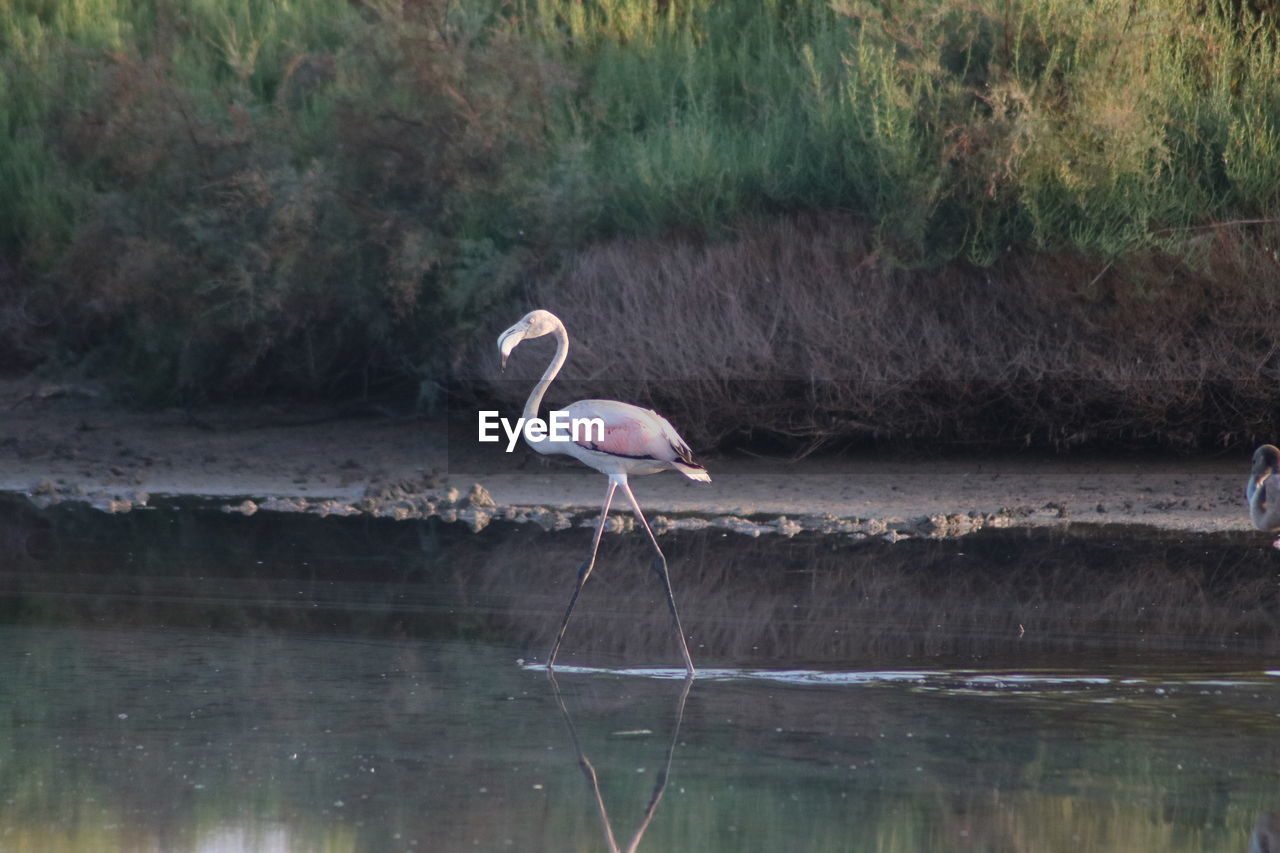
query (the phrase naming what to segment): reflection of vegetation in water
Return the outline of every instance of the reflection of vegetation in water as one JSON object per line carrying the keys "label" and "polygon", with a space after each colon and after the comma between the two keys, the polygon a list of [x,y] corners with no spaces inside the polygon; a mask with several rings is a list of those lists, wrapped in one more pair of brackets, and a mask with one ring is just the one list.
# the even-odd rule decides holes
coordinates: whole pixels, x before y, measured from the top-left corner
{"label": "reflection of vegetation in water", "polygon": [[259,822],[200,825],[183,829],[176,835],[160,839],[140,834],[123,814],[101,813],[99,828],[88,828],[81,822],[63,817],[52,823],[36,823],[29,826],[14,825],[0,809],[0,820],[5,822],[5,849],[18,851],[29,850],[44,853],[86,853],[90,851],[122,850],[141,851],[219,850],[238,851],[322,850],[328,853],[345,853],[356,850],[351,833],[342,829],[316,835],[282,823]]}
{"label": "reflection of vegetation in water", "polygon": [[[588,532],[556,535],[498,526],[477,536],[442,525],[182,512],[109,516],[71,509],[42,513],[8,503],[0,511],[0,766],[0,822],[41,849],[188,849],[216,833],[287,837],[303,848],[390,850],[415,837],[422,849],[596,849],[601,833],[545,676],[514,665],[523,648],[544,649]],[[1244,849],[1259,813],[1275,808],[1274,768],[1280,760],[1274,684],[1256,680],[1243,689],[1184,685],[1173,676],[1155,685],[969,693],[896,684],[833,687],[706,681],[690,693],[667,787],[640,850],[1171,850]],[[870,667],[916,655],[1008,657],[1067,667],[1091,646],[1129,662],[1145,649],[1231,649],[1215,666],[1246,669],[1250,652],[1275,652],[1273,569],[1265,548],[1236,538],[1095,540],[1075,533],[1008,534],[858,548],[822,539],[750,540],[699,533],[664,539],[701,655],[723,661]],[[622,836],[652,797],[676,682],[573,675],[572,716]],[[587,587],[569,651],[639,665],[670,651],[662,598],[635,537],[609,537],[603,572]],[[616,737],[636,727],[653,729],[653,737]]]}
{"label": "reflection of vegetation in water", "polygon": [[[694,687],[673,763],[671,788],[640,849],[847,851],[851,850],[1190,850],[1243,849],[1258,810],[1272,795],[1268,768],[1277,755],[1273,744],[1263,748],[1270,755],[1257,760],[1248,741],[1226,734],[1220,744],[1152,737],[1149,724],[1155,716],[1103,709],[1095,719],[1072,722],[1077,712],[1062,713],[1048,704],[1038,712],[1017,700],[922,697],[898,692],[777,689],[709,682]],[[646,754],[602,734],[639,717],[599,700],[593,712],[574,711],[577,725],[597,740],[588,751],[602,781],[622,780],[642,762],[653,762],[653,743]],[[605,796],[639,806],[647,790],[640,781]],[[578,807],[591,812],[589,794]],[[1192,727],[1214,723],[1193,717]]]}
{"label": "reflection of vegetation in water", "polygon": [[[498,729],[492,715],[516,689],[490,677],[481,691],[451,690],[474,667],[475,655],[467,649],[441,650],[440,659],[425,666],[422,644],[340,642],[314,637],[294,643],[268,634],[152,629],[6,631],[0,674],[7,686],[0,718],[0,784],[7,795],[0,805],[0,827],[61,828],[80,839],[76,850],[129,849],[186,850],[213,834],[288,835],[291,850],[400,850],[392,836],[398,831],[425,844],[438,833],[432,822],[452,827],[458,850],[475,827],[495,822],[482,808],[453,817],[440,801],[443,788],[472,793],[521,751],[511,746],[528,733],[517,718]],[[114,828],[127,842],[112,849],[87,840],[99,827]],[[472,744],[456,736],[474,722],[485,730],[486,740]]]}
{"label": "reflection of vegetation in water", "polygon": [[[265,514],[261,522],[214,512],[135,512],[114,517],[74,505],[39,514],[20,501],[0,501],[0,557],[7,563],[0,613],[7,620],[38,624],[79,623],[90,617],[140,624],[183,624],[235,629],[262,627],[344,628],[359,632],[394,629],[399,618],[420,616],[405,605],[425,609],[439,588],[440,566],[446,562],[439,533],[462,533],[435,524],[388,524],[347,519],[344,524],[312,517]],[[415,618],[417,632],[483,630],[484,625],[464,615],[455,620]],[[426,595],[404,596],[426,590]]]}
{"label": "reflection of vegetation in water", "polygon": [[[955,540],[860,544],[828,537],[746,539],[708,531],[664,536],[676,594],[689,600],[686,626],[700,664],[751,661],[901,663],[923,657],[970,658],[1069,650],[1232,649],[1260,653],[1280,651],[1280,601],[1269,552],[1251,537],[1185,536],[1072,528],[1066,531],[989,531]],[[589,532],[552,533],[498,524],[477,535],[447,524],[260,514],[250,518],[210,512],[139,512],[113,517],[73,506],[39,514],[20,504],[0,504],[0,550],[9,565],[0,617],[39,624],[105,619],[232,628],[287,627],[498,640],[515,643],[541,656],[561,613]],[[659,588],[649,571],[642,539],[608,535],[566,640],[567,663],[598,655],[630,664],[652,663],[673,647]]]}
{"label": "reflection of vegetation in water", "polygon": [[[1246,733],[1225,723],[1214,706],[1197,697],[1143,710],[1127,704],[1059,703],[1059,697],[931,695],[895,690],[839,691],[779,690],[761,708],[759,691],[726,688],[713,707],[694,706],[719,724],[714,735],[736,741],[725,753],[745,755],[723,773],[741,789],[751,784],[767,786],[793,762],[805,763],[823,782],[816,792],[828,798],[831,810],[848,812],[851,823],[873,827],[876,837],[900,839],[885,849],[955,849],[963,826],[974,839],[1003,832],[1023,842],[994,849],[1067,850],[1072,834],[1095,841],[1097,850],[1158,849],[1225,849],[1220,843],[1198,846],[1194,838],[1225,840],[1246,838],[1253,811],[1274,795],[1268,776],[1276,757],[1274,708],[1269,726]],[[1189,830],[1192,837],[1169,847],[1120,844],[1140,838],[1152,841]],[[803,807],[782,797],[771,808],[794,813],[789,822],[802,824]],[[770,806],[759,802],[743,814],[766,815]],[[690,728],[700,732],[700,717],[691,715]],[[1265,698],[1252,700],[1260,709],[1274,703]]]}
{"label": "reflection of vegetation in water", "polygon": [[[666,545],[677,595],[688,600],[686,626],[700,662],[766,660],[855,662],[860,666],[932,656],[964,658],[1072,649],[1212,649],[1222,644],[1267,653],[1280,649],[1280,604],[1266,553],[1250,541],[1225,537],[1186,538],[1155,535],[993,531],[953,541],[855,544],[824,538],[746,540],[713,533],[675,536]],[[603,543],[598,574],[587,586],[566,643],[570,655],[585,650],[620,662],[647,663],[668,648],[657,589],[646,571],[640,544],[630,538],[612,538]],[[475,560],[475,571],[466,575],[469,594],[510,599],[509,630],[535,649],[549,630],[544,620],[573,578],[578,540],[521,530]]]}
{"label": "reflection of vegetation in water", "polygon": [[[194,687],[200,676],[187,677],[172,665],[198,663],[180,652],[167,662],[161,653],[141,662],[126,638],[110,633],[85,635],[79,643],[58,632],[43,632],[33,639],[17,633],[5,639],[11,653],[0,658],[7,713],[0,714],[0,822],[5,850],[74,851],[129,850],[185,850],[242,840],[242,849],[272,849],[267,842],[287,840],[291,849],[353,850],[352,835],[346,828],[319,820],[287,821],[289,800],[277,786],[254,784],[263,764],[251,756],[226,755],[226,731],[214,733],[194,723],[206,709],[191,703],[178,715],[155,694],[172,694],[184,680]],[[196,702],[212,703],[210,689],[195,688]],[[188,727],[201,733],[191,739]]]}
{"label": "reflection of vegetation in water", "polygon": [[[291,839],[306,849],[390,850],[395,832],[441,849],[500,849],[509,837],[524,849],[596,849],[601,835],[546,677],[515,668],[508,654],[464,644],[300,640],[232,632],[30,631],[5,638],[6,662],[34,657],[37,664],[0,673],[15,692],[4,722],[0,824],[13,827],[63,826],[83,851],[100,849],[93,827],[120,823],[133,848],[185,849],[209,831],[286,825]],[[1076,835],[1098,849],[1223,850],[1247,837],[1257,812],[1268,805],[1277,742],[1244,737],[1182,704],[1147,713],[1110,705],[1089,713],[1015,698],[926,695],[900,690],[782,688],[711,681],[697,686],[689,698],[667,792],[640,849],[767,850],[928,849],[961,849],[965,837],[978,849],[1057,850]],[[574,676],[573,715],[620,833],[628,833],[650,799],[661,768],[675,682]],[[1154,725],[1171,707],[1183,721],[1181,730]],[[654,731],[648,738],[618,735],[638,727]],[[1218,730],[1217,739],[1179,735]]]}

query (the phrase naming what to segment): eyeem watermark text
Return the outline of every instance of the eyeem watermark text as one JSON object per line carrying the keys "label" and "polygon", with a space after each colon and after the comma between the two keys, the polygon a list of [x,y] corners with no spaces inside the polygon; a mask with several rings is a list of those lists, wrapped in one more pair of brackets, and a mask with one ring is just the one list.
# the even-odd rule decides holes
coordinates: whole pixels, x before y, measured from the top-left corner
{"label": "eyeem watermark text", "polygon": [[601,442],[604,438],[604,421],[600,418],[571,417],[567,410],[552,410],[547,421],[539,417],[528,418],[517,418],[513,424],[510,419],[501,417],[496,410],[480,410],[478,414],[478,441],[488,443],[501,441],[503,432],[507,439],[506,452],[513,452],[522,433],[529,442],[537,442],[545,440],[564,442]]}

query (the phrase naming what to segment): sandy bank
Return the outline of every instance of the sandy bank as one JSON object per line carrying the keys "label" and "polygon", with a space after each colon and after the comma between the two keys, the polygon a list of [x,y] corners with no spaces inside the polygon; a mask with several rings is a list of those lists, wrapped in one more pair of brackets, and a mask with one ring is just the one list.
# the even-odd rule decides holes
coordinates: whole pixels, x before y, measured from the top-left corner
{"label": "sandy bank", "polygon": [[[475,444],[436,423],[374,415],[338,418],[327,410],[260,406],[202,411],[129,412],[102,402],[90,389],[11,382],[0,385],[0,491],[27,493],[37,501],[84,500],[106,509],[124,510],[161,496],[210,497],[234,506],[349,514],[359,512],[401,518],[437,515],[481,526],[496,517],[555,527],[579,523],[597,515],[605,481],[598,473],[519,452],[510,455]],[[1155,456],[1091,458],[1011,454],[940,459],[921,455],[814,457],[798,462],[740,457],[707,459],[714,482],[695,484],[671,472],[635,480],[637,497],[659,526],[717,526],[750,534],[810,530],[872,536],[957,535],[987,526],[1047,525],[1074,522],[1147,525],[1192,533],[1251,530],[1241,497],[1249,454],[1235,453],[1211,459]]]}

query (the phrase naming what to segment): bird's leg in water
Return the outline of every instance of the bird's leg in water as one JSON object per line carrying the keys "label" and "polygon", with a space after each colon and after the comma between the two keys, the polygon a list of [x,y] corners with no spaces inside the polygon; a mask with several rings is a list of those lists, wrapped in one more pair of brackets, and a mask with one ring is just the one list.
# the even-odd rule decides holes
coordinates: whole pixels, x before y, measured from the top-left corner
{"label": "bird's leg in water", "polygon": [[670,582],[666,559],[627,481],[623,479],[620,484],[632,506],[636,517],[645,531],[655,551],[654,571],[658,574],[665,591],[689,677],[693,676],[695,671],[678,614]]}
{"label": "bird's leg in water", "polygon": [[580,568],[575,588],[572,594],[556,639],[548,657],[547,666],[548,670],[553,669],[558,650],[564,638],[572,611],[589,575],[592,571],[612,500],[618,483],[611,478],[608,486],[599,521],[594,534],[590,555]]}

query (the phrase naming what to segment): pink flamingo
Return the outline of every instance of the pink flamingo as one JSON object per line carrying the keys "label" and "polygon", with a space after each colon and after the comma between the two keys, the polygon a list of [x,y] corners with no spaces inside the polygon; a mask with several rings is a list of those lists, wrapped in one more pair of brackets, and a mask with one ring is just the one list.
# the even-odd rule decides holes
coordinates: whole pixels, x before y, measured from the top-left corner
{"label": "pink flamingo", "polygon": [[[629,485],[628,476],[675,470],[696,481],[710,482],[710,475],[693,457],[689,447],[665,418],[651,410],[612,400],[580,400],[564,408],[570,419],[600,419],[603,423],[603,436],[591,436],[597,440],[564,441],[536,440],[525,433],[526,443],[539,454],[567,454],[608,476],[609,482],[588,559],[580,566],[577,582],[546,664],[551,671],[577,599],[593,567],[599,545],[615,491],[620,488],[627,497],[656,554],[654,569],[663,584],[689,677],[695,672],[680,622],[669,578],[667,561]],[[554,334],[557,344],[555,355],[525,404],[523,415],[526,422],[536,416],[546,391],[568,357],[568,333],[559,318],[546,310],[534,310],[501,334],[497,340],[504,368],[513,349],[524,340]]]}

